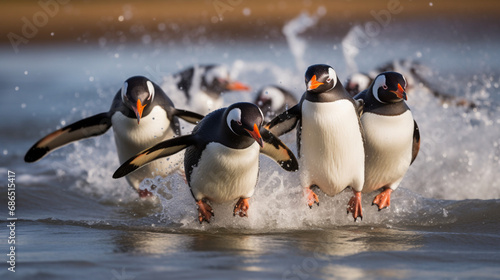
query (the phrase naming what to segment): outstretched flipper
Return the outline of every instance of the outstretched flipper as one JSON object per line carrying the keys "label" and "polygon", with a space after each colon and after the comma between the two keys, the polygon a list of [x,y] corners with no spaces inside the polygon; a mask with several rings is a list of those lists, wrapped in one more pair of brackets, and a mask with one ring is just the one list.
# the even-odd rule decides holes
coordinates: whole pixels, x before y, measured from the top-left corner
{"label": "outstretched flipper", "polygon": [[118,168],[113,175],[113,178],[119,178],[124,176],[134,171],[140,167],[147,164],[156,159],[169,156],[174,154],[186,148],[194,143],[194,135],[187,135],[174,138],[161,142],[150,148],[143,151],[129,159]]}
{"label": "outstretched flipper", "polygon": [[420,135],[419,128],[415,120],[414,123],[414,129],[413,140],[412,155],[412,159],[410,164],[414,163],[413,162],[416,158],[418,154],[420,147]]}
{"label": "outstretched flipper", "polygon": [[41,139],[29,149],[24,158],[25,162],[34,162],[42,158],[52,151],[70,143],[79,140],[103,134],[111,127],[111,114],[108,112],[99,114],[90,117],[76,122],[49,134]]}
{"label": "outstretched flipper", "polygon": [[173,108],[173,115],[182,119],[188,122],[193,124],[197,124],[200,120],[204,118],[204,116],[200,114],[193,112],[185,110]]}
{"label": "outstretched flipper", "polygon": [[284,169],[288,171],[297,171],[299,167],[297,159],[293,153],[281,140],[266,129],[262,128],[260,132],[264,143],[261,149],[261,153],[265,154],[274,160]]}
{"label": "outstretched flipper", "polygon": [[268,130],[273,134],[279,137],[280,136],[290,131],[295,128],[297,124],[300,119],[301,114],[300,105],[301,107],[301,102],[296,105],[277,116],[267,124],[263,127]]}

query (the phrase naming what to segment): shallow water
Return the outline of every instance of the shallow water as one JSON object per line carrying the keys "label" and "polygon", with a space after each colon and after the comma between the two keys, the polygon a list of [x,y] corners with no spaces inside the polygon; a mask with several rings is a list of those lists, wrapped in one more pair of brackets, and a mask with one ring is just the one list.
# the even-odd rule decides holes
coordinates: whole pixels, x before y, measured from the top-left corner
{"label": "shallow water", "polygon": [[[358,46],[358,55],[348,58],[342,50],[342,42],[324,40],[319,44],[299,36],[289,41],[294,47],[300,40],[306,47],[307,52],[291,51],[286,42],[219,43],[176,45],[64,46],[52,47],[28,46],[21,54],[5,56],[0,68],[1,122],[0,172],[6,185],[8,169],[16,173],[16,274],[7,271],[7,265],[0,273],[2,279],[74,279],[141,279],[187,278],[230,279],[281,278],[285,279],[366,278],[496,278],[500,271],[500,164],[499,129],[500,40],[483,29],[488,42],[450,35],[437,42],[440,25],[426,37],[417,32],[407,35],[406,28],[416,25],[424,30],[430,23],[394,26],[380,37],[373,38],[369,46]],[[125,79],[141,73],[160,83],[163,76],[195,63],[216,62],[229,64],[236,78],[253,86],[255,90],[267,84],[278,84],[295,91],[298,98],[304,89],[302,72],[295,65],[321,63],[333,64],[341,78],[352,72],[349,58],[360,69],[371,70],[383,64],[401,59],[421,63],[420,73],[439,91],[470,100],[479,105],[476,109],[442,105],[425,87],[415,83],[408,102],[421,130],[422,142],[420,153],[398,190],[394,192],[391,207],[380,212],[370,205],[375,193],[363,196],[364,218],[356,223],[346,213],[346,205],[351,193],[347,191],[331,198],[319,192],[320,206],[310,209],[306,206],[297,174],[285,172],[267,158],[261,157],[261,172],[247,218],[232,217],[233,202],[214,206],[216,216],[210,224],[200,225],[196,220],[196,206],[182,177],[176,174],[144,180],[142,188],[155,184],[156,199],[140,200],[124,180],[112,180],[111,175],[118,166],[112,133],[75,143],[56,151],[37,163],[27,165],[22,159],[28,148],[45,134],[82,118],[108,110],[112,98]],[[239,100],[252,101],[252,94],[227,93],[224,97],[227,104]],[[8,254],[7,235],[2,229],[1,254]],[[282,139],[295,151],[294,135],[286,135]],[[0,204],[7,205],[6,191],[1,191]],[[0,226],[5,229],[7,214],[5,209]],[[392,38],[405,38],[394,45]],[[0,51],[9,55],[9,48]]]}

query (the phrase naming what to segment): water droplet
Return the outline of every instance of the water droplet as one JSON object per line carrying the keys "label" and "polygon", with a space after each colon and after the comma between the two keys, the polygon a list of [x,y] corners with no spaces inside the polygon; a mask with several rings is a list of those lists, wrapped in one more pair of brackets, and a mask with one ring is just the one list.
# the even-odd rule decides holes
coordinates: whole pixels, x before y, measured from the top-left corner
{"label": "water droplet", "polygon": [[8,154],[8,150],[3,150],[3,155],[7,155]]}
{"label": "water droplet", "polygon": [[16,86],[15,89],[15,91],[19,91],[19,86]]}
{"label": "water droplet", "polygon": [[28,70],[24,71],[24,75],[28,75],[28,71],[26,71]]}
{"label": "water droplet", "polygon": [[118,18],[118,21],[123,22],[124,18],[123,14],[122,16],[121,14]]}
{"label": "water droplet", "polygon": [[244,8],[243,11],[243,15],[248,16],[251,14],[251,9],[247,7],[248,8]]}
{"label": "water droplet", "polygon": [[21,106],[21,108],[24,108],[22,109],[26,108],[26,104],[24,103],[22,103]]}

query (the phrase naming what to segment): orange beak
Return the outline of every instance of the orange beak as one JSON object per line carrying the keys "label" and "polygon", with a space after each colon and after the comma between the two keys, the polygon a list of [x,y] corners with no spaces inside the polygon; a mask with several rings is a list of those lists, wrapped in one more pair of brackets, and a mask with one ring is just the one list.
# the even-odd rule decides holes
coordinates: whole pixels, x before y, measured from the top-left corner
{"label": "orange beak", "polygon": [[142,105],[141,101],[140,100],[139,98],[137,101],[136,108],[134,108],[135,113],[138,121],[138,125],[140,122],[140,120],[142,116],[144,108],[147,105]]}
{"label": "orange beak", "polygon": [[313,75],[312,79],[310,81],[310,86],[309,84],[308,90],[312,90],[315,89],[321,85],[325,84],[324,83],[318,82],[316,79],[316,75]]}
{"label": "orange beak", "polygon": [[398,82],[398,90],[396,91],[390,91],[396,94],[398,98],[403,98],[401,99],[407,100],[407,94],[401,85]]}
{"label": "orange beak", "polygon": [[226,89],[232,91],[249,91],[250,89],[250,87],[242,83],[237,81],[232,81],[234,82],[230,82],[227,86]]}
{"label": "orange beak", "polygon": [[253,131],[245,129],[250,135],[253,139],[255,139],[260,146],[263,147],[263,140],[259,131],[257,124],[254,124],[254,126]]}

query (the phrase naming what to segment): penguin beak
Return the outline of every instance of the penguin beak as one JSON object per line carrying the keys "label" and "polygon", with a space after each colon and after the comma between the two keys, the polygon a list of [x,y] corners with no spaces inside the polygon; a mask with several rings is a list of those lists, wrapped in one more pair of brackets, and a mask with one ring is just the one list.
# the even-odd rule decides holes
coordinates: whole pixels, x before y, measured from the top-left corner
{"label": "penguin beak", "polygon": [[134,108],[133,108],[137,118],[138,122],[139,125],[140,121],[140,120],[142,116],[144,108],[147,105],[142,105],[142,104],[139,98],[137,101],[136,107]]}
{"label": "penguin beak", "polygon": [[398,82],[398,90],[396,91],[390,91],[393,92],[395,94],[396,94],[397,97],[402,99],[407,100],[407,94],[401,85]]}
{"label": "penguin beak", "polygon": [[316,75],[313,75],[313,76],[309,83],[308,88],[307,90],[311,90],[315,89],[321,85],[325,84],[317,81]]}
{"label": "penguin beak", "polygon": [[232,81],[227,84],[226,89],[230,91],[249,91],[250,89],[250,87],[240,82],[236,81]]}
{"label": "penguin beak", "polygon": [[254,126],[253,131],[246,129],[245,129],[256,142],[262,147],[263,147],[263,140],[259,131],[257,124],[254,124]]}

